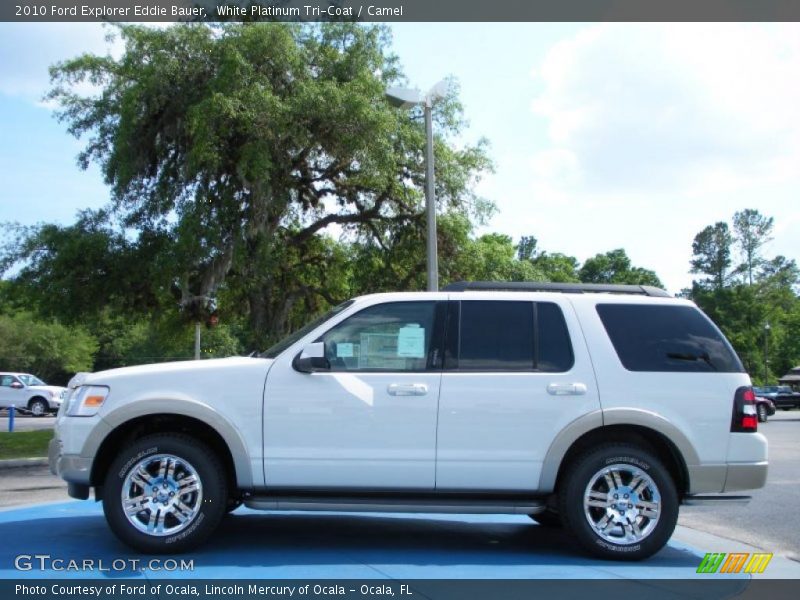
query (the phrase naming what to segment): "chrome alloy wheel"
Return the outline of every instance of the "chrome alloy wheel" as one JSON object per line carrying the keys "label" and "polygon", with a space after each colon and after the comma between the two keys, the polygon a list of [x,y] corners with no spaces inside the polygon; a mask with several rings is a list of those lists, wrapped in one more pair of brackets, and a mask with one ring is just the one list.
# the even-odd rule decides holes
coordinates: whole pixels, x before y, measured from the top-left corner
{"label": "chrome alloy wheel", "polygon": [[122,507],[128,521],[138,530],[151,536],[163,536],[175,534],[187,527],[194,519],[202,506],[203,498],[202,484],[194,467],[184,459],[168,454],[159,454],[141,460],[130,470],[122,485],[121,497]]}
{"label": "chrome alloy wheel", "polygon": [[591,479],[585,490],[583,503],[585,516],[593,530],[603,539],[614,544],[629,545],[642,541],[656,528],[661,512],[661,498],[658,488],[652,478],[642,470],[628,464],[614,464],[599,470]]}

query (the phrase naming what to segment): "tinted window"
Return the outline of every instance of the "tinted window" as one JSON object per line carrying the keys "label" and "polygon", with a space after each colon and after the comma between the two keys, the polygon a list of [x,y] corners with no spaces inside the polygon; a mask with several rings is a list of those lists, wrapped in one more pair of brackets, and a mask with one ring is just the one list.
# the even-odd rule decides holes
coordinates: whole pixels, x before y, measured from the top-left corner
{"label": "tinted window", "polygon": [[332,371],[417,371],[426,370],[433,336],[434,314],[434,302],[401,302],[371,306],[350,317],[327,332],[319,340],[325,342],[326,357],[330,362]]}
{"label": "tinted window", "polygon": [[536,320],[537,328],[536,335],[537,341],[536,370],[547,372],[564,372],[570,370],[574,361],[572,348],[567,328],[561,309],[555,303],[536,303]]}
{"label": "tinted window", "polygon": [[464,370],[533,370],[534,363],[533,305],[529,302],[461,301],[461,315],[460,342],[458,368]]}
{"label": "tinted window", "polygon": [[625,369],[633,371],[684,372],[743,372],[742,364],[728,343],[711,322],[697,309],[686,306],[598,304],[597,309],[598,313]]}

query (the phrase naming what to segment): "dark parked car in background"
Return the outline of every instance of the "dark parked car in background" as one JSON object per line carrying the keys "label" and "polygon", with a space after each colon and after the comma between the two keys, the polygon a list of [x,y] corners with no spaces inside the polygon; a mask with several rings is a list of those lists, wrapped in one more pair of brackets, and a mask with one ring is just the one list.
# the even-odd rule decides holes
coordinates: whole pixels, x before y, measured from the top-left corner
{"label": "dark parked car in background", "polygon": [[784,410],[788,410],[792,408],[800,408],[800,392],[794,392],[790,386],[765,386],[763,387],[754,387],[754,393],[758,396],[772,400],[776,407]]}
{"label": "dark parked car in background", "polygon": [[760,396],[755,396],[758,420],[760,422],[766,422],[769,416],[775,415],[776,407],[771,399]]}

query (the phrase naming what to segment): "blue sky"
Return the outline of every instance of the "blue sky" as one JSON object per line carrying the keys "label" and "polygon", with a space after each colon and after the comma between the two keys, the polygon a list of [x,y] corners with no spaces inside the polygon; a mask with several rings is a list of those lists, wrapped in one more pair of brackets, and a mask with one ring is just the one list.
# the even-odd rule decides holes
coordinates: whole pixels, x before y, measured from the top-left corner
{"label": "blue sky", "polygon": [[[478,191],[495,202],[500,211],[487,228],[514,236],[535,234],[544,250],[573,254],[581,260],[600,252],[623,246],[636,264],[654,269],[672,292],[688,285],[692,237],[707,224],[729,219],[735,211],[751,206],[776,219],[774,239],[765,252],[800,259],[800,110],[800,25],[785,24],[394,24],[395,50],[412,85],[425,89],[446,75],[459,80],[469,126],[464,139],[488,138],[497,171],[480,183]],[[103,28],[92,24],[0,24],[0,216],[0,221],[70,221],[81,208],[103,206],[109,195],[96,168],[80,171],[74,159],[82,144],[67,134],[40,99],[47,88],[47,65],[84,51],[106,52]]]}

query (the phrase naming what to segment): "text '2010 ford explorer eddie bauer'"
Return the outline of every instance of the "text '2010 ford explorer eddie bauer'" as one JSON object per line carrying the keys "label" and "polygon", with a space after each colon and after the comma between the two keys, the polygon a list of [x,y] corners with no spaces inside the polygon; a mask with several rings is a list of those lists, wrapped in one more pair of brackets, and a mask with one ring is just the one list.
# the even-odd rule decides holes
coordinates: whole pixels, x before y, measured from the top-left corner
{"label": "text '2010 ford explorer eddie bauer'", "polygon": [[763,487],[767,471],[767,441],[758,431],[752,383],[732,348],[714,324],[690,301],[673,298],[661,290],[638,286],[472,282],[452,285],[440,292],[375,294],[350,300],[257,357],[178,362],[78,374],[71,382],[50,449],[51,468],[68,482],[71,496],[86,499],[92,486],[113,532],[127,544],[144,552],[178,552],[193,548],[210,536],[225,514],[242,504],[255,509],[526,514],[541,524],[565,526],[591,553],[604,558],[643,559],[662,549],[673,532],[681,503],[725,499],[718,494]]}

